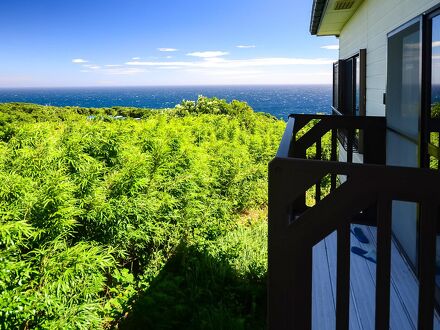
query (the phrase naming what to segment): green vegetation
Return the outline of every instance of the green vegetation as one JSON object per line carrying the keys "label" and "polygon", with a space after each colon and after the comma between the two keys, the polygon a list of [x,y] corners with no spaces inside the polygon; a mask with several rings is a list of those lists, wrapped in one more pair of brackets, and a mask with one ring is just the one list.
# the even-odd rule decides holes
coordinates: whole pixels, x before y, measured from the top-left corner
{"label": "green vegetation", "polygon": [[264,328],[265,320],[266,243],[267,165],[275,153],[285,124],[268,115],[255,113],[245,103],[200,97],[197,102],[184,101],[180,106],[166,111],[119,107],[103,109],[68,107],[62,108],[29,104],[0,104],[0,329],[95,329],[99,328],[192,329],[251,329]]}
{"label": "green vegetation", "polygon": [[[433,103],[431,106],[431,118],[435,119],[439,119],[440,117],[440,103],[436,102],[438,103]],[[431,132],[430,135],[430,143],[436,147],[439,147],[439,133],[437,132]],[[433,169],[438,169],[438,157],[436,157],[430,156],[430,168]]]}

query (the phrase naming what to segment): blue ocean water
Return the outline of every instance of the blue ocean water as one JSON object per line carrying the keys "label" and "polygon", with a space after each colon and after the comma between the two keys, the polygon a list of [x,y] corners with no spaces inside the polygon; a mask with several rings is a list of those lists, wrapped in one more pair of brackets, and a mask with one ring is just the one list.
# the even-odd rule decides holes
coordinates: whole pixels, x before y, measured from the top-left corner
{"label": "blue ocean water", "polygon": [[230,101],[234,99],[247,102],[256,111],[269,113],[277,117],[286,119],[290,113],[330,113],[331,109],[332,85],[279,85],[277,86],[211,86],[169,87],[135,87],[81,88],[42,88],[0,89],[0,102],[26,102],[46,105],[65,106],[100,107],[123,106],[130,106],[152,108],[170,108],[180,103],[183,99],[190,100],[196,100],[199,94],[209,97],[216,97]]}

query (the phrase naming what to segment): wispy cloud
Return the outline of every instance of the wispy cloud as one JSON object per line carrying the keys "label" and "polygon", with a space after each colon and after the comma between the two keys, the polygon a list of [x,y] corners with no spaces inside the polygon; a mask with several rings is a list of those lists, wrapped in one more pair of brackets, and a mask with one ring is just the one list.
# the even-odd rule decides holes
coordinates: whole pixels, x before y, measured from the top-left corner
{"label": "wispy cloud", "polygon": [[191,56],[203,58],[208,58],[224,56],[229,54],[228,52],[220,51],[205,51],[201,52],[195,52],[189,53],[186,55]]}
{"label": "wispy cloud", "polygon": [[159,51],[164,52],[174,52],[178,51],[178,49],[174,48],[158,48]]}
{"label": "wispy cloud", "polygon": [[129,67],[117,64],[107,64],[109,65],[104,65],[103,67],[96,65],[87,65],[86,69],[79,70],[81,71],[79,72],[88,73],[102,74],[111,75],[134,75],[140,73],[146,72],[148,71],[143,68],[137,67]]}
{"label": "wispy cloud", "polygon": [[440,41],[433,41],[432,43],[432,47],[435,48],[436,47],[440,47]]}
{"label": "wispy cloud", "polygon": [[132,61],[125,63],[126,65],[135,66],[164,67],[169,66],[185,68],[203,68],[208,69],[212,68],[231,69],[250,67],[288,66],[293,65],[328,65],[334,62],[332,59],[320,58],[313,58],[309,59],[305,58],[258,58],[238,60],[229,60],[222,58],[214,57],[216,58],[206,58],[202,61],[171,61],[167,62],[163,61]]}
{"label": "wispy cloud", "polygon": [[336,45],[329,45],[321,46],[322,49],[333,50],[337,50],[339,49],[339,45],[335,44]]}
{"label": "wispy cloud", "polygon": [[80,58],[75,58],[77,59],[72,59],[72,62],[75,63],[87,63],[88,61],[84,59]]}
{"label": "wispy cloud", "polygon": [[132,57],[132,60],[139,60],[142,58],[138,57]]}
{"label": "wispy cloud", "polygon": [[140,68],[135,68],[131,67],[127,68],[128,67],[123,67],[121,68],[114,68],[104,69],[101,71],[105,74],[112,75],[135,75],[141,73],[148,72],[144,69]]}
{"label": "wispy cloud", "polygon": [[246,49],[251,48],[256,48],[256,46],[254,45],[237,45],[236,48]]}
{"label": "wispy cloud", "polygon": [[190,72],[192,72],[206,74],[220,76],[239,76],[250,75],[263,74],[264,72],[265,71],[257,70],[231,70],[225,69],[227,70],[219,69],[213,70],[208,72],[208,71],[201,69],[188,69],[185,71]]}

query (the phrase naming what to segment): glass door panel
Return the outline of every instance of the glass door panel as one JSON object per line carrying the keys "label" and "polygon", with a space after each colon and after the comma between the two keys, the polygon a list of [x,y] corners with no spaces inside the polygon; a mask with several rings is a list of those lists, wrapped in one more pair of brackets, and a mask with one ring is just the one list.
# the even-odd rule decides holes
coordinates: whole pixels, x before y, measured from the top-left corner
{"label": "glass door panel", "polygon": [[[421,101],[421,81],[420,77],[421,67],[421,48],[420,23],[417,22],[389,37],[388,42],[388,71],[386,113],[387,121],[387,165],[419,167],[419,136]],[[409,261],[417,269],[417,228],[418,208],[416,203],[394,201],[392,212],[392,226],[393,232]]]}
{"label": "glass door panel", "polygon": [[419,22],[389,38],[388,45],[388,76],[387,107],[386,111],[387,119],[387,126],[417,141],[419,135],[420,103],[421,92],[420,71],[421,48],[420,39],[420,29]]}
{"label": "glass door panel", "polygon": [[[431,34],[432,38],[431,43],[431,96],[431,118],[436,119],[440,119],[440,16],[434,16],[431,21]],[[436,297],[437,303],[440,303],[440,242],[439,223],[437,223],[437,231],[436,276]],[[439,147],[439,132],[432,132],[430,135],[430,142],[437,147]],[[439,167],[439,163],[437,157],[430,157],[430,167],[437,170]]]}

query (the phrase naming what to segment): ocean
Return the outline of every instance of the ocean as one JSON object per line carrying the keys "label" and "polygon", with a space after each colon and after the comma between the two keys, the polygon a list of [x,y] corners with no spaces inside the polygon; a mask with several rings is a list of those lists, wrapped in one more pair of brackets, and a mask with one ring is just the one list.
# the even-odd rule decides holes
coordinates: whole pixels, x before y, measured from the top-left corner
{"label": "ocean", "polygon": [[178,87],[150,87],[66,88],[16,88],[0,89],[0,103],[9,102],[25,102],[45,105],[64,106],[99,107],[126,106],[153,108],[172,108],[183,100],[196,100],[199,94],[209,97],[216,97],[230,101],[234,99],[247,102],[255,111],[269,113],[279,118],[286,119],[290,113],[331,113],[332,85],[278,85],[276,86],[200,86]]}

